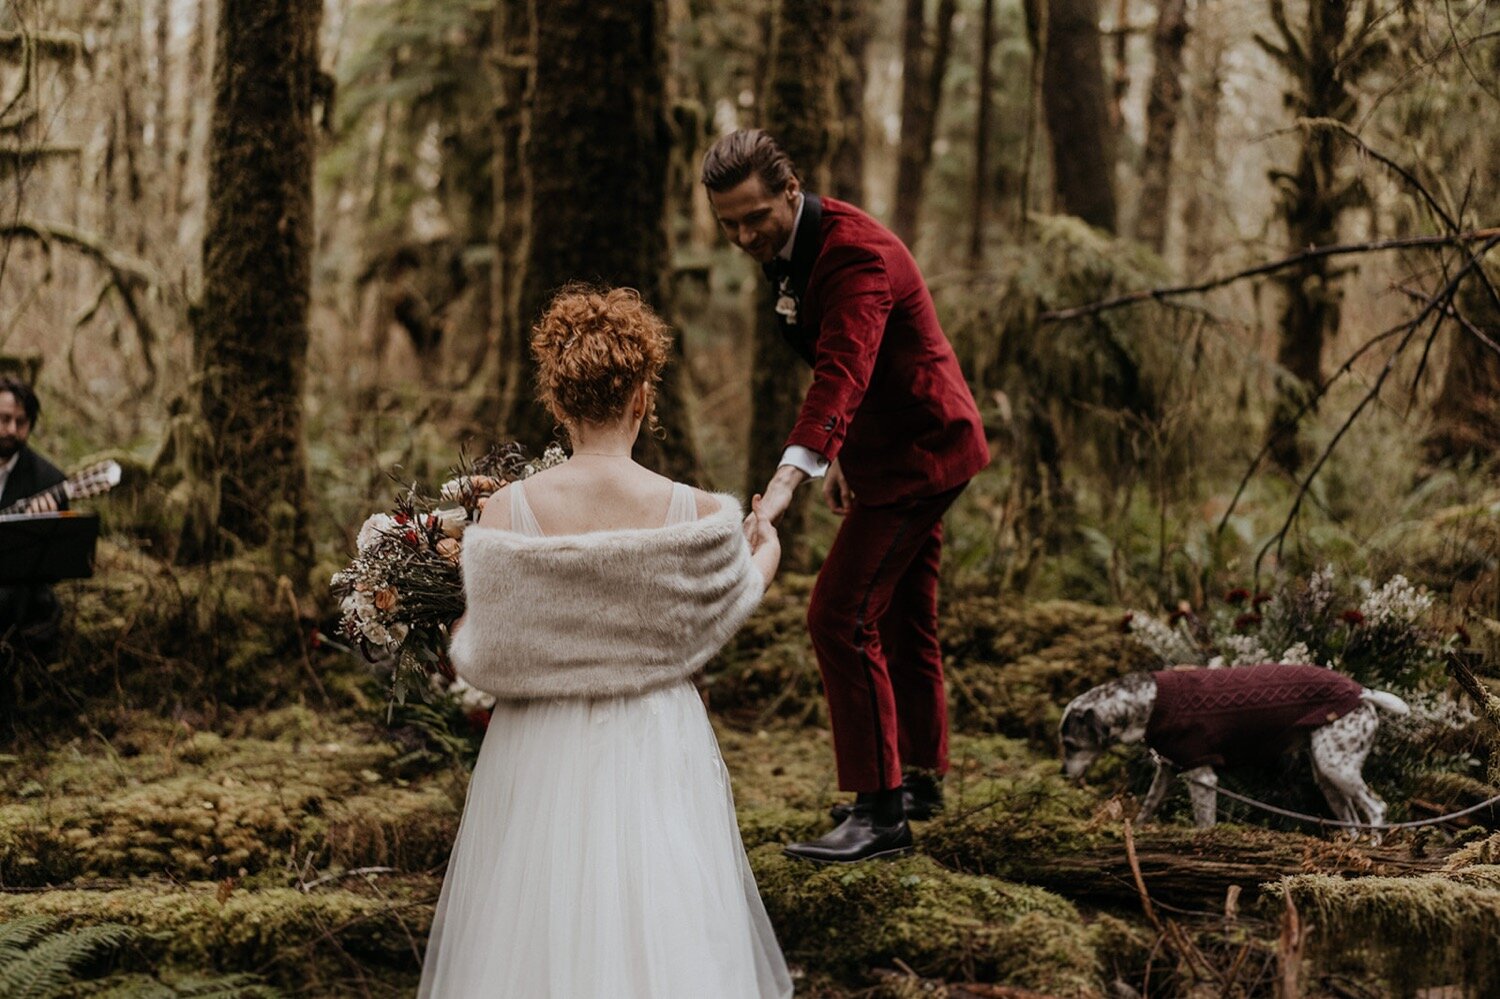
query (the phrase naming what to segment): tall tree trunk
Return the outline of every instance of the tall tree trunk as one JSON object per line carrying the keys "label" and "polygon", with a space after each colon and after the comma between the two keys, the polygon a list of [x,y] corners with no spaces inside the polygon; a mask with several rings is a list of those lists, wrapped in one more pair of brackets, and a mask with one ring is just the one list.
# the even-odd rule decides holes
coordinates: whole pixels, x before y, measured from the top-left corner
{"label": "tall tree trunk", "polygon": [[307,355],[313,225],[314,105],[322,0],[222,0],[217,28],[209,166],[209,199],[204,240],[204,292],[193,322],[195,355],[201,382],[201,413],[214,444],[214,466],[220,476],[218,525],[251,545],[268,543],[303,567],[311,563],[302,404]]}
{"label": "tall tree trunk", "polygon": [[[1339,272],[1325,259],[1310,259],[1277,278],[1284,296],[1277,355],[1280,371],[1268,434],[1271,458],[1283,471],[1296,472],[1306,456],[1298,431],[1298,413],[1322,379],[1321,359],[1325,342],[1337,332],[1340,316]],[[1381,40],[1350,22],[1356,0],[1325,0],[1309,4],[1304,31],[1299,38],[1291,29],[1283,0],[1271,0],[1270,9],[1284,44],[1259,40],[1294,77],[1287,102],[1301,118],[1351,121],[1358,106],[1351,88],[1360,72],[1368,71],[1384,48]],[[1296,166],[1291,173],[1276,171],[1271,175],[1281,189],[1280,208],[1291,250],[1337,242],[1341,212],[1362,200],[1363,190],[1357,179],[1340,178],[1340,140],[1325,128],[1302,129]]]}
{"label": "tall tree trunk", "polygon": [[[520,321],[526,329],[539,318],[552,294],[571,279],[635,288],[661,314],[668,315],[667,185],[672,139],[665,106],[667,61],[665,0],[550,0],[534,5],[535,41],[534,94],[525,156],[531,189],[532,221],[520,305]],[[699,473],[685,395],[686,383],[680,340],[657,395],[657,408],[665,434],[660,440],[643,435],[637,454],[664,474],[691,482]],[[532,448],[551,440],[554,421],[530,398],[518,408],[511,430]],[[532,362],[527,351],[525,386],[530,387]]]}
{"label": "tall tree trunk", "polygon": [[990,123],[993,102],[992,95],[992,57],[994,26],[994,0],[983,0],[978,61],[979,66],[975,142],[975,163],[973,180],[969,250],[969,262],[971,269],[982,265],[989,193],[991,183],[989,163]]}
{"label": "tall tree trunk", "polygon": [[[1500,454],[1500,355],[1494,345],[1500,342],[1500,309],[1482,282],[1470,279],[1460,294],[1460,305],[1463,316],[1490,340],[1487,344],[1471,330],[1455,325],[1452,331],[1453,340],[1442,385],[1432,408],[1433,423],[1425,442],[1428,457],[1436,461],[1450,460],[1472,455],[1486,461]],[[1500,288],[1500,268],[1492,265],[1486,269],[1492,285]]]}
{"label": "tall tree trunk", "polygon": [[475,419],[488,434],[514,423],[517,408],[528,400],[531,386],[524,381],[530,353],[520,307],[530,209],[524,158],[529,125],[532,69],[530,4],[525,0],[496,0],[491,10],[493,58],[490,63],[495,104],[491,173],[492,195],[491,238],[494,254],[490,275],[490,322],[485,356],[480,366],[482,391]]}
{"label": "tall tree trunk", "polygon": [[1054,187],[1058,210],[1112,233],[1116,230],[1116,205],[1113,187],[1114,158],[1113,137],[1109,126],[1108,95],[1102,57],[1102,41],[1099,26],[1099,0],[1048,0],[1043,75],[1043,99],[1046,122],[1051,141]]}
{"label": "tall tree trunk", "polygon": [[1170,197],[1174,138],[1183,94],[1183,54],[1188,31],[1187,0],[1159,0],[1158,18],[1153,39],[1154,64],[1146,111],[1146,136],[1135,230],[1135,237],[1159,254],[1163,251],[1170,220]]}
{"label": "tall tree trunk", "polygon": [[864,167],[865,123],[864,102],[868,74],[867,52],[873,29],[874,17],[870,0],[838,0],[838,44],[836,124],[837,135],[832,155],[830,193],[836,198],[861,205],[865,204]]}
{"label": "tall tree trunk", "polygon": [[[763,113],[765,124],[797,166],[804,186],[815,192],[825,188],[830,144],[827,127],[833,106],[836,68],[832,55],[837,27],[835,0],[781,0],[777,7]],[[803,397],[806,376],[774,322],[774,293],[768,282],[761,282],[756,306],[751,375],[752,390],[746,491],[760,492],[775,472],[788,434]],[[783,518],[782,529],[790,537],[800,536],[806,507],[795,503]]]}
{"label": "tall tree trunk", "polygon": [[926,173],[930,164],[937,119],[940,111],[943,84],[950,56],[952,27],[957,7],[956,0],[939,0],[935,21],[935,41],[928,49],[923,0],[908,0],[903,35],[903,63],[901,121],[892,229],[909,246],[913,246],[918,236]]}

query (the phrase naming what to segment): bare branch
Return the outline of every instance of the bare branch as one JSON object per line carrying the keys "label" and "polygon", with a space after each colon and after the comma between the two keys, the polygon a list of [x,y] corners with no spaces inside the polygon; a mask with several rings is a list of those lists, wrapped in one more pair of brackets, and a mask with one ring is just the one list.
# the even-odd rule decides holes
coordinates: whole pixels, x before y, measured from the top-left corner
{"label": "bare branch", "polygon": [[32,46],[37,54],[58,60],[71,61],[86,53],[83,36],[72,32],[42,31],[32,32],[0,31],[0,57],[13,59],[24,55],[28,46]]}
{"label": "bare branch", "polygon": [[154,351],[158,338],[154,327],[140,301],[139,294],[161,284],[147,263],[106,247],[96,236],[62,225],[22,219],[0,222],[0,239],[24,238],[36,241],[49,250],[54,243],[61,244],[95,260],[106,270],[136,328],[148,374],[148,385],[154,383],[157,373]]}
{"label": "bare branch", "polygon": [[1139,290],[1085,305],[1043,312],[1036,317],[1039,323],[1055,322],[1079,318],[1149,301],[1161,302],[1165,299],[1217,289],[1242,280],[1278,272],[1313,259],[1403,249],[1426,248],[1442,248],[1493,239],[1500,236],[1500,226],[1450,234],[1409,237],[1349,244],[1335,244],[1311,248],[1278,260],[1193,284]]}

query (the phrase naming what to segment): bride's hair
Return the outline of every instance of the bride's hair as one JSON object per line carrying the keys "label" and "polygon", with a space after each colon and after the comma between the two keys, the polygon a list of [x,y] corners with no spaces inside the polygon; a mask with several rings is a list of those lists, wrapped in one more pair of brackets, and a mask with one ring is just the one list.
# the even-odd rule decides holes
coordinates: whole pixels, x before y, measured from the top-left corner
{"label": "bride's hair", "polygon": [[532,330],[531,349],[538,366],[537,381],[539,400],[562,422],[606,423],[621,417],[635,388],[644,382],[650,390],[646,426],[656,430],[654,390],[670,352],[671,335],[667,326],[641,298],[637,290],[626,288],[607,289],[577,283],[566,286],[557,294]]}

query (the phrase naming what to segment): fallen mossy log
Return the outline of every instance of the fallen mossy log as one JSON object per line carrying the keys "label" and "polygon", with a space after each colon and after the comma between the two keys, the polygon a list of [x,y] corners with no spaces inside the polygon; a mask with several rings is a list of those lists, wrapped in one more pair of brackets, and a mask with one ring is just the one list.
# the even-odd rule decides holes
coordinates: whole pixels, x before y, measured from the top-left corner
{"label": "fallen mossy log", "polygon": [[[1221,824],[1209,830],[1163,827],[1135,830],[1134,847],[1144,885],[1151,897],[1176,907],[1198,911],[1222,911],[1228,890],[1237,885],[1245,902],[1255,899],[1263,885],[1289,875],[1315,873],[1340,878],[1412,875],[1440,870],[1446,855],[1415,856],[1403,846],[1380,847]],[[1071,899],[1099,904],[1135,904],[1140,898],[1118,822],[1057,824],[1049,828],[1020,829],[1013,814],[987,819],[975,817],[951,822],[935,822],[922,837],[922,850],[955,870],[1001,877],[1058,891]]]}
{"label": "fallen mossy log", "polygon": [[785,857],[779,846],[767,845],[749,854],[763,899],[787,958],[851,984],[866,984],[871,969],[904,965],[918,975],[950,980],[985,981],[1034,989],[1060,998],[1101,996],[1100,964],[1091,933],[1070,902],[1042,889],[946,870],[925,856],[850,866],[819,867]]}
{"label": "fallen mossy log", "polygon": [[1376,968],[1386,978],[1391,995],[1412,996],[1420,989],[1460,986],[1463,995],[1493,996],[1500,990],[1500,866],[1466,867],[1462,872],[1411,877],[1373,877],[1346,879],[1316,873],[1289,877],[1268,886],[1263,906],[1271,914],[1291,901],[1308,935],[1313,962],[1330,972],[1360,966]]}

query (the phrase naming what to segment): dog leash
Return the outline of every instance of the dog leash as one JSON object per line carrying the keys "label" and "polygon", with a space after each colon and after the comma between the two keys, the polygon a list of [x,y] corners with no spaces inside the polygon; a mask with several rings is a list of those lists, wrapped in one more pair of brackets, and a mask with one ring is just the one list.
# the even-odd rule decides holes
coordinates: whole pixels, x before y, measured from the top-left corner
{"label": "dog leash", "polygon": [[1374,830],[1388,830],[1421,827],[1445,822],[1462,817],[1500,802],[1500,794],[1484,801],[1461,810],[1432,818],[1395,823],[1382,823],[1377,825],[1326,818],[1298,812],[1272,805],[1197,778],[1188,778],[1184,775],[1183,780],[1215,791],[1219,794],[1240,802],[1278,815],[1324,826]]}

